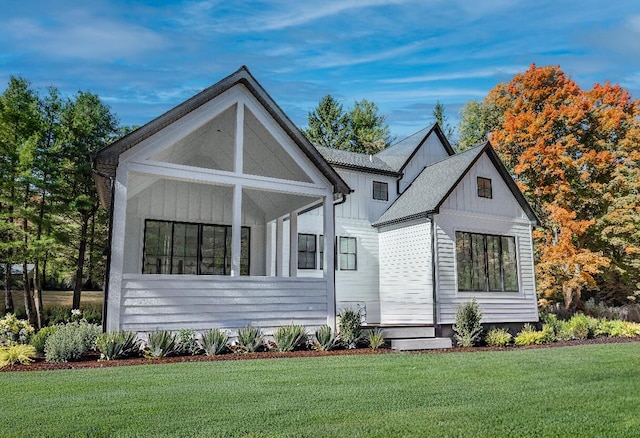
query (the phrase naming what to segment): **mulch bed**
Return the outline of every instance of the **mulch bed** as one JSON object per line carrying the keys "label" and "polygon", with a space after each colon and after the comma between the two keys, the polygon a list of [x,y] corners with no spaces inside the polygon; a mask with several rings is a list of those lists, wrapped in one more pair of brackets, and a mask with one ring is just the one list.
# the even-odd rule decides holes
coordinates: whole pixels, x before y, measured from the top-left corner
{"label": "mulch bed", "polygon": [[[214,356],[199,355],[195,356],[183,356],[153,359],[136,358],[106,361],[98,361],[98,355],[88,355],[82,361],[63,363],[49,363],[40,358],[30,365],[17,365],[0,368],[0,372],[27,371],[41,371],[67,369],[102,368],[121,366],[148,365],[185,362],[226,361],[233,360],[248,360],[284,358],[313,357],[372,354],[399,354],[401,353],[390,349],[372,350],[368,348],[335,350],[325,352],[310,350],[298,351],[285,353],[272,351],[240,354],[226,354]],[[476,347],[413,351],[409,352],[402,352],[402,354],[444,354],[462,352],[500,351],[510,351],[518,349],[527,349],[550,348],[596,344],[640,342],[640,338],[596,338],[592,339],[569,341],[561,341],[549,344],[520,347],[511,346],[507,347]]]}

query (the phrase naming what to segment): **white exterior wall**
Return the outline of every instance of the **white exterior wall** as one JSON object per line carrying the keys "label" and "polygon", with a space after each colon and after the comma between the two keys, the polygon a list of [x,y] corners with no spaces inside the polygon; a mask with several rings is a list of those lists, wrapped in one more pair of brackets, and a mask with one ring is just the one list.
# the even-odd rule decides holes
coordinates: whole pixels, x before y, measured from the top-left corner
{"label": "white exterior wall", "polygon": [[[480,305],[484,314],[483,322],[488,323],[513,322],[533,322],[538,320],[537,303],[533,262],[532,225],[487,156],[483,155],[444,202],[439,214],[435,215],[436,249],[436,276],[438,309],[437,322],[444,324],[454,323],[456,306],[475,297]],[[455,231],[461,231],[509,236],[516,237],[517,263],[519,292],[468,292],[458,291],[455,240]],[[490,178],[492,182],[493,199],[489,199],[477,197],[477,176]]]}
{"label": "white exterior wall", "polygon": [[173,330],[188,328],[202,331],[210,328],[233,329],[249,325],[260,327],[266,334],[271,334],[275,327],[291,324],[302,324],[311,330],[327,322],[327,300],[326,283],[324,279],[268,277],[245,277],[137,274],[124,274],[122,284],[121,329],[141,332],[154,331],[159,328]]}
{"label": "white exterior wall", "polygon": [[[227,187],[166,180],[159,180],[128,201],[127,210],[124,267],[124,273],[141,273],[145,220],[150,219],[224,225],[231,225],[233,212],[232,205],[233,190]],[[265,275],[265,235],[264,214],[245,197],[242,214],[242,226],[250,226],[250,265],[251,275]]]}
{"label": "white exterior wall", "polygon": [[401,194],[405,190],[422,171],[427,166],[449,157],[448,153],[436,134],[432,132],[431,134],[405,167],[403,171],[403,176],[400,182],[399,190]]}
{"label": "white exterior wall", "polygon": [[380,261],[380,324],[433,324],[433,298],[431,234],[431,221],[407,225],[402,223],[402,227],[389,227],[380,230],[379,237]]}

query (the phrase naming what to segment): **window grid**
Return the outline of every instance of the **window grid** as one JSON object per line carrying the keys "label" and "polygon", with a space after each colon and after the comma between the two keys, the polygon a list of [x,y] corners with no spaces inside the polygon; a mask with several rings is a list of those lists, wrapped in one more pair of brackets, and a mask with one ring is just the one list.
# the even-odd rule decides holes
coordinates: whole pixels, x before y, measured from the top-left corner
{"label": "window grid", "polygon": [[[213,275],[230,275],[231,267],[231,226],[155,220],[146,220],[145,223],[142,273],[167,274]],[[250,227],[241,227],[241,234],[240,275],[249,275],[250,246]]]}
{"label": "window grid", "polygon": [[482,177],[477,177],[477,187],[478,197],[481,197],[491,199],[492,197],[492,188],[491,179]]}
{"label": "window grid", "polygon": [[298,233],[298,269],[316,269],[316,234],[308,234]]}
{"label": "window grid", "polygon": [[376,200],[388,201],[388,183],[385,182],[373,181],[373,199]]}
{"label": "window grid", "polygon": [[464,232],[456,232],[456,247],[458,291],[514,292],[519,292],[518,283],[516,253],[515,237],[509,236],[502,236]]}
{"label": "window grid", "polygon": [[338,243],[337,247],[338,255],[339,270],[357,270],[357,243],[355,237],[347,237],[339,236],[338,239]]}

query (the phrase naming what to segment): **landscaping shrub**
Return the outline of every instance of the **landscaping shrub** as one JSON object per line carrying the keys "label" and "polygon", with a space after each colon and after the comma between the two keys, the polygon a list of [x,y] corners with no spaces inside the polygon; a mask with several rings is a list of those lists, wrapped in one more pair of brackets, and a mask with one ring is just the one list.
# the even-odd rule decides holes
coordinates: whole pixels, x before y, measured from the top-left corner
{"label": "landscaping shrub", "polygon": [[292,351],[297,348],[304,347],[307,341],[307,331],[305,327],[301,325],[291,324],[286,326],[280,327],[275,331],[274,336],[275,341],[279,350],[285,352]]}
{"label": "landscaping shrub", "polygon": [[493,328],[486,334],[485,341],[488,346],[497,347],[502,347],[506,346],[510,344],[512,340],[512,336],[507,329],[503,328]]}
{"label": "landscaping shrub", "polygon": [[178,347],[180,351],[179,354],[184,355],[193,355],[198,354],[200,349],[195,333],[194,329],[181,329],[178,334]]}
{"label": "landscaping shrub", "polygon": [[328,351],[334,348],[337,342],[331,327],[325,324],[320,327],[316,330],[315,335],[316,340],[313,345],[316,350],[321,351]]}
{"label": "landscaping shrub", "polygon": [[37,354],[44,354],[45,348],[45,344],[48,337],[58,330],[59,326],[51,326],[47,327],[42,327],[35,335],[33,335],[29,343],[35,347]]}
{"label": "landscaping shrub", "polygon": [[544,344],[556,342],[557,338],[554,326],[551,324],[545,323],[544,325],[543,323],[541,334],[542,332],[542,338],[541,340]]}
{"label": "landscaping shrub", "polygon": [[523,328],[517,335],[514,340],[515,344],[519,346],[536,345],[544,343],[545,335],[542,331],[536,331],[532,325],[527,323],[523,327]]}
{"label": "landscaping shrub", "polygon": [[458,344],[463,347],[470,347],[475,345],[480,339],[482,332],[482,324],[481,326],[482,313],[479,305],[475,299],[475,298],[468,302],[457,306],[455,320],[453,327],[455,334],[455,338]]}
{"label": "landscaping shrub", "polygon": [[111,360],[129,357],[139,356],[141,343],[137,338],[137,334],[135,332],[125,331],[120,331],[116,332],[101,333],[96,340],[96,348],[101,354],[101,360]]}
{"label": "landscaping shrub", "polygon": [[83,320],[76,322],[71,322],[61,326],[45,340],[45,357],[48,362],[66,362],[80,359],[82,355],[91,350],[94,349],[96,340],[102,331],[100,326],[94,324],[90,324]]}
{"label": "landscaping shrub", "polygon": [[571,339],[586,339],[593,336],[594,331],[594,325],[591,318],[583,314],[575,314],[566,324],[564,329],[569,335]]}
{"label": "landscaping shrub", "polygon": [[19,344],[13,343],[9,345],[0,346],[0,368],[18,363],[26,365],[31,363],[36,354],[35,348],[31,345]]}
{"label": "landscaping shrub", "polygon": [[200,343],[200,347],[204,352],[207,356],[211,356],[221,354],[227,347],[228,337],[227,333],[224,332],[217,328],[216,329],[212,329],[203,333],[201,337]]}
{"label": "landscaping shrub", "polygon": [[262,348],[264,343],[264,336],[262,333],[261,329],[256,327],[246,326],[238,330],[238,343],[241,351],[246,352],[255,352]]}
{"label": "landscaping shrub", "polygon": [[90,323],[98,324],[102,323],[102,305],[99,303],[93,303],[86,306],[82,308],[82,314],[85,320],[86,320]]}
{"label": "landscaping shrub", "polygon": [[358,343],[362,336],[361,319],[361,315],[360,310],[355,311],[351,309],[344,309],[339,315],[338,334],[340,339],[348,349],[352,349],[356,348]]}
{"label": "landscaping shrub", "polygon": [[372,330],[367,333],[367,339],[369,346],[372,350],[376,350],[384,346],[385,340],[384,341],[383,331],[378,328],[373,330]]}
{"label": "landscaping shrub", "polygon": [[44,314],[44,323],[49,326],[55,325],[68,322],[71,318],[71,310],[70,306],[54,306],[50,307],[45,307]]}
{"label": "landscaping shrub", "polygon": [[176,334],[169,331],[157,331],[149,333],[146,347],[144,350],[145,357],[153,359],[156,358],[165,357],[173,355],[178,355],[180,351],[179,343]]}
{"label": "landscaping shrub", "polygon": [[30,325],[28,321],[18,318],[15,314],[9,313],[4,316],[0,321],[0,345],[14,343],[27,344],[34,332],[34,328]]}

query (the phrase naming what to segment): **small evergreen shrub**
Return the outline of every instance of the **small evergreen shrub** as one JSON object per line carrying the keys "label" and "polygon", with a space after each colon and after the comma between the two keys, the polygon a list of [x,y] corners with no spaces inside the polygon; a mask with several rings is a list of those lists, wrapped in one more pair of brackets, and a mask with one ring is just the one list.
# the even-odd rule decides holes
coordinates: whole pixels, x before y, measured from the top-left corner
{"label": "small evergreen shrub", "polygon": [[486,334],[485,341],[488,346],[497,347],[502,347],[506,346],[510,344],[512,340],[512,336],[507,329],[503,328],[493,328]]}
{"label": "small evergreen shrub", "polygon": [[293,351],[297,348],[305,347],[307,340],[307,331],[305,327],[301,325],[291,324],[289,325],[280,327],[275,331],[274,336],[275,341],[279,350],[285,352]]}
{"label": "small evergreen shrub", "polygon": [[0,368],[11,365],[17,364],[17,363],[25,365],[32,363],[33,359],[36,355],[36,349],[31,345],[11,343],[10,345],[0,346]]}
{"label": "small evergreen shrub", "polygon": [[14,313],[9,313],[0,319],[0,345],[14,343],[27,344],[34,332],[34,328],[26,320],[20,319]]}
{"label": "small evergreen shrub", "polygon": [[566,329],[570,335],[572,339],[586,339],[593,336],[593,324],[591,318],[583,314],[575,314],[567,323]]}
{"label": "small evergreen shrub", "polygon": [[339,315],[338,333],[340,339],[347,349],[353,349],[357,347],[357,344],[360,340],[362,336],[361,319],[361,313],[359,309],[355,311],[351,309],[344,309]]}
{"label": "small evergreen shrub", "polygon": [[238,343],[241,351],[246,352],[255,352],[262,348],[264,343],[264,336],[260,328],[249,326],[238,329]]}
{"label": "small evergreen shrub", "polygon": [[372,350],[376,350],[384,346],[385,342],[382,330],[378,328],[373,330],[372,330],[367,333],[367,341],[369,346]]}
{"label": "small evergreen shrub", "polygon": [[455,321],[453,328],[455,334],[455,338],[458,344],[463,347],[471,347],[479,342],[482,332],[482,327],[481,322],[482,316],[482,312],[475,298],[468,302],[457,306]]}
{"label": "small evergreen shrub", "polygon": [[38,354],[44,354],[46,341],[54,332],[58,330],[59,326],[47,326],[49,327],[44,327],[39,330],[36,334],[32,336],[30,344],[34,346]]}
{"label": "small evergreen shrub", "polygon": [[545,334],[541,331],[536,331],[532,325],[527,323],[523,328],[517,335],[514,340],[515,344],[519,346],[535,345],[542,344],[545,337]]}
{"label": "small evergreen shrub", "polygon": [[97,337],[101,334],[101,327],[94,324],[90,324],[83,320],[76,322],[71,322],[61,326],[45,340],[45,357],[48,362],[66,362],[80,359],[86,353],[94,348]]}
{"label": "small evergreen shrub", "polygon": [[101,333],[96,340],[96,348],[101,354],[101,360],[112,360],[137,356],[140,354],[141,341],[137,339],[137,335],[135,332],[125,331],[120,331],[116,332]]}
{"label": "small evergreen shrub", "polygon": [[337,341],[334,335],[331,327],[325,324],[318,328],[315,333],[315,337],[314,348],[319,351],[328,351],[334,348]]}
{"label": "small evergreen shrub", "polygon": [[178,345],[181,355],[195,355],[199,353],[199,345],[195,333],[194,329],[181,329],[178,334]]}
{"label": "small evergreen shrub", "polygon": [[178,339],[176,334],[169,331],[157,331],[149,333],[146,347],[144,351],[144,356],[151,359],[165,357],[179,354],[180,350]]}
{"label": "small evergreen shrub", "polygon": [[543,344],[552,343],[557,341],[556,333],[553,325],[552,325],[545,323],[542,327],[542,336],[541,340]]}
{"label": "small evergreen shrub", "polygon": [[217,355],[223,353],[227,347],[228,339],[228,335],[224,332],[217,328],[206,331],[202,335],[200,341],[200,348],[204,351],[205,355],[210,356]]}

